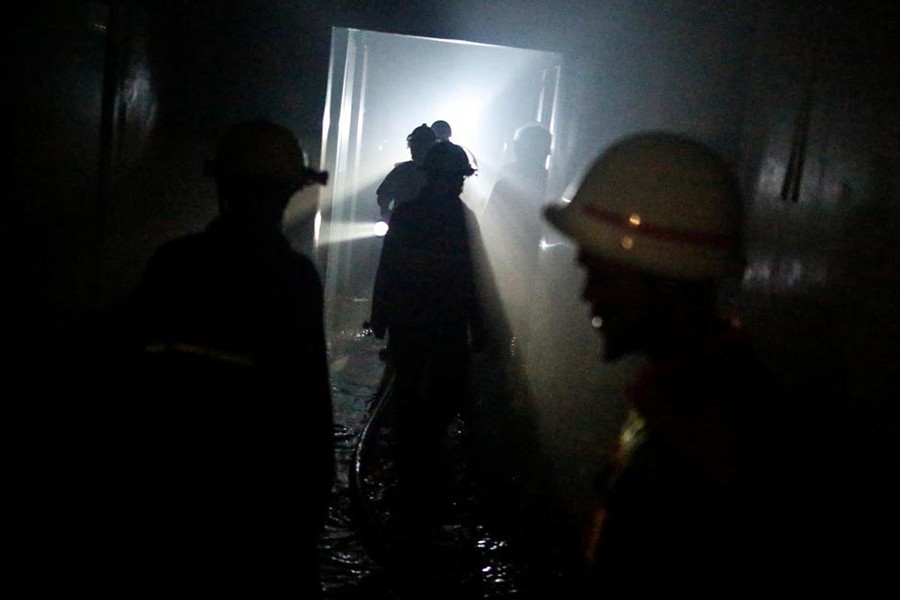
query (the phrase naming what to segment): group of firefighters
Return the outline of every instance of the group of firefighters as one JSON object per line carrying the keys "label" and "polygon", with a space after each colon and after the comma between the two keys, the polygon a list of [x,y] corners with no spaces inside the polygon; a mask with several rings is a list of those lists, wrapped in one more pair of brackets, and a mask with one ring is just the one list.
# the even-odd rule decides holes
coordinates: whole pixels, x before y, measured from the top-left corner
{"label": "group of firefighters", "polygon": [[[612,460],[602,469],[594,518],[586,529],[585,589],[628,590],[650,575],[664,579],[671,590],[713,591],[721,580],[769,583],[786,574],[807,571],[793,560],[797,552],[827,555],[818,545],[828,540],[816,520],[827,512],[811,504],[822,490],[817,470],[805,468],[812,452],[789,424],[779,422],[778,392],[754,359],[741,325],[718,312],[718,284],[742,273],[742,205],[738,185],[728,165],[708,146],[674,133],[650,132],[628,136],[607,148],[591,166],[571,202],[528,207],[574,243],[585,278],[583,298],[590,307],[589,322],[601,335],[606,362],[637,353],[647,360],[628,391],[631,409]],[[304,556],[310,560],[335,471],[322,314],[322,287],[311,261],[292,250],[280,230],[284,210],[294,192],[325,177],[307,167],[296,137],[280,125],[257,121],[236,125],[222,140],[210,172],[217,182],[223,212],[205,232],[165,245],[151,262],[137,298],[142,347],[149,353],[214,360],[265,375],[267,397],[254,400],[273,419],[309,424],[303,441],[285,446],[297,450],[283,466],[291,483],[279,490],[298,502],[272,505],[285,510],[284,527],[295,525],[297,510],[309,510]],[[399,407],[397,462],[401,480],[414,483],[424,477],[464,394],[472,353],[497,343],[480,275],[484,249],[479,219],[460,198],[466,178],[476,172],[465,150],[423,124],[407,138],[413,159],[379,188],[378,203],[389,222],[376,275],[370,323],[376,337],[385,338],[397,376],[394,393]],[[217,565],[226,582],[242,569],[239,557],[266,547],[266,556],[294,552],[298,543],[266,518],[261,528],[243,527],[243,543]],[[241,498],[228,504],[229,523],[259,520],[268,500],[224,479],[211,504]],[[550,138],[533,129],[538,145],[538,177],[549,150]],[[290,566],[273,575],[269,564],[265,576],[291,580]],[[303,498],[316,498],[314,509],[300,509]],[[522,252],[538,252],[531,236]],[[401,179],[406,196],[390,192]],[[528,302],[527,290],[518,291],[515,302]]]}

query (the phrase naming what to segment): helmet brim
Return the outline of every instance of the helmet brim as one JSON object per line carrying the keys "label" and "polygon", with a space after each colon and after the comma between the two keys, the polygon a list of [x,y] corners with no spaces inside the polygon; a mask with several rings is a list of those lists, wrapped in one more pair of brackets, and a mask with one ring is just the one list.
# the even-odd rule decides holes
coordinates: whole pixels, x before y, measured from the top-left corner
{"label": "helmet brim", "polygon": [[577,244],[579,251],[589,255],[611,260],[640,269],[649,273],[674,278],[695,280],[714,279],[739,275],[746,265],[733,254],[733,244],[715,246],[686,244],[681,240],[661,239],[645,233],[638,228],[630,228],[620,224],[594,221],[582,214],[578,214],[579,207],[571,204],[546,206],[544,216],[550,224]]}

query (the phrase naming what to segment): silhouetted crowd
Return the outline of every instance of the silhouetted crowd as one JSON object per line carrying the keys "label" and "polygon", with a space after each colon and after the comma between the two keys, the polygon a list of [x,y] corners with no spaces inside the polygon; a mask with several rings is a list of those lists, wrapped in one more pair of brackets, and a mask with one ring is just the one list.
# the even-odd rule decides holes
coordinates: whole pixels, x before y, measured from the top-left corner
{"label": "silhouetted crowd", "polygon": [[[753,356],[750,331],[718,310],[718,288],[742,272],[742,204],[737,182],[726,163],[709,147],[680,135],[647,131],[618,140],[596,159],[568,204],[546,199],[552,136],[540,123],[518,129],[513,142],[515,161],[504,169],[480,215],[461,200],[465,180],[476,171],[465,148],[450,141],[449,123],[416,126],[407,138],[412,160],[396,164],[377,189],[377,203],[388,226],[377,267],[369,323],[376,338],[385,339],[397,420],[396,471],[411,524],[427,515],[436,491],[432,467],[451,422],[465,408],[473,353],[491,352],[505,378],[502,393],[512,407],[535,401],[523,381],[542,233],[547,223],[575,245],[585,277],[583,296],[609,363],[637,353],[646,360],[628,389],[629,410],[610,461],[597,467],[596,502],[574,553],[582,557],[569,588],[587,598],[657,588],[672,593],[732,595],[825,581],[824,572],[864,573],[869,529],[879,527],[882,510],[867,511],[870,488],[854,452],[826,426],[811,423]],[[280,125],[260,120],[235,124],[224,134],[206,171],[216,182],[221,212],[204,231],[167,242],[151,258],[123,322],[120,374],[139,382],[132,419],[118,435],[129,452],[114,504],[125,529],[111,542],[134,554],[134,562],[120,561],[116,577],[142,578],[160,593],[223,592],[245,595],[320,594],[316,551],[335,474],[332,403],[327,359],[323,288],[315,263],[292,249],[281,230],[285,210],[293,194],[328,177],[308,167],[296,136]],[[525,476],[528,469],[509,448],[510,468]],[[539,538],[532,522],[517,534]]]}

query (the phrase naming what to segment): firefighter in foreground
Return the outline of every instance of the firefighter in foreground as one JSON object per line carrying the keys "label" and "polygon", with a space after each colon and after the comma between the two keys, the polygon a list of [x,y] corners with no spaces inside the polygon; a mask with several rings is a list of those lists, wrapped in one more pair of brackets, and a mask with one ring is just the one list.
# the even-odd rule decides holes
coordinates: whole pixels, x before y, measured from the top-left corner
{"label": "firefighter in foreground", "polygon": [[630,411],[613,456],[599,478],[599,502],[586,543],[589,592],[638,590],[650,580],[671,591],[711,592],[771,583],[785,576],[803,582],[807,561],[822,558],[829,524],[821,504],[828,494],[821,482],[814,436],[806,436],[772,378],[754,360],[744,327],[720,314],[717,299],[718,284],[741,273],[741,205],[737,183],[725,163],[711,149],[687,138],[666,133],[644,133],[614,143],[592,166],[571,203],[546,208],[548,222],[575,241],[586,277],[583,298],[590,304],[592,323],[603,339],[605,360],[613,361],[628,354],[642,354],[646,361],[629,388]]}
{"label": "firefighter in foreground", "polygon": [[152,570],[146,580],[168,593],[175,589],[270,597],[286,593],[319,598],[317,540],[323,526],[335,472],[332,411],[324,332],[322,283],[312,261],[292,250],[281,229],[284,212],[294,193],[313,183],[324,183],[326,174],[309,169],[295,135],[280,125],[260,120],[234,124],[222,137],[206,171],[216,182],[221,212],[204,230],[169,242],[159,248],[148,265],[135,298],[133,316],[142,357],[136,371],[137,393],[128,399],[137,418],[122,429],[130,434],[124,445],[134,451],[123,474],[133,476],[137,489],[122,495],[137,502],[134,541],[140,548],[133,565]]}

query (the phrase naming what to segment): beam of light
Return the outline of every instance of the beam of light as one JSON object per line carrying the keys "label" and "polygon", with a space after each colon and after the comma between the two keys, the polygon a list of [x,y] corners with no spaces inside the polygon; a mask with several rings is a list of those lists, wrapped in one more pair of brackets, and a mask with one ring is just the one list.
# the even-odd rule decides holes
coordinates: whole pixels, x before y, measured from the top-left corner
{"label": "beam of light", "polygon": [[342,243],[374,237],[376,236],[372,222],[350,223],[343,223],[333,222],[327,232],[320,232],[318,244],[324,245]]}
{"label": "beam of light", "polygon": [[318,214],[319,194],[318,186],[309,186],[299,191],[292,195],[285,210],[283,218],[285,226],[288,226],[307,221]]}

